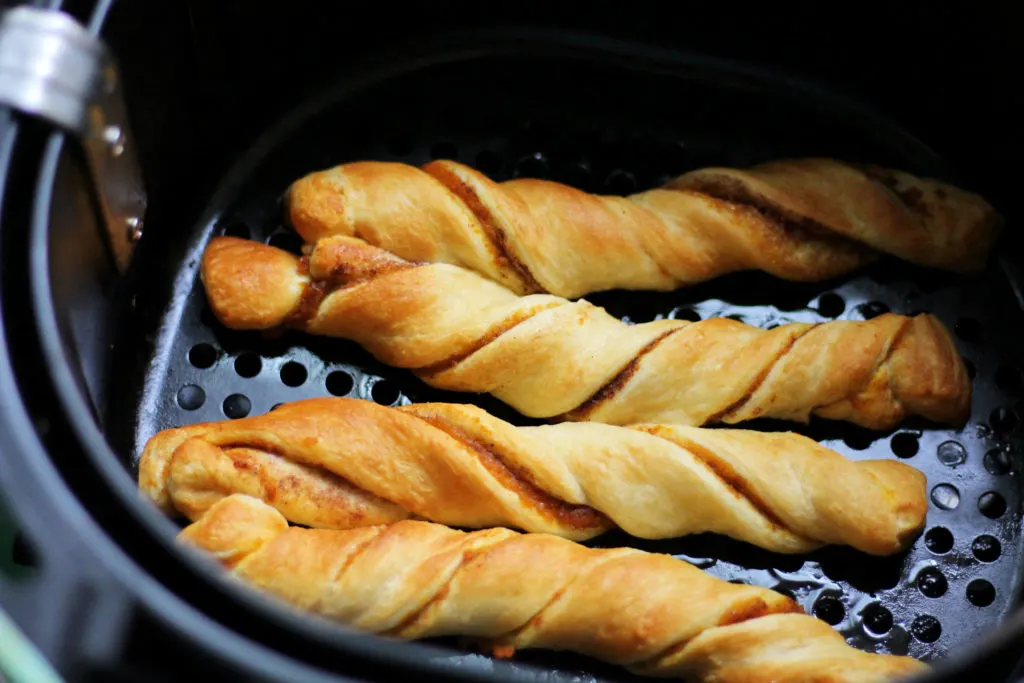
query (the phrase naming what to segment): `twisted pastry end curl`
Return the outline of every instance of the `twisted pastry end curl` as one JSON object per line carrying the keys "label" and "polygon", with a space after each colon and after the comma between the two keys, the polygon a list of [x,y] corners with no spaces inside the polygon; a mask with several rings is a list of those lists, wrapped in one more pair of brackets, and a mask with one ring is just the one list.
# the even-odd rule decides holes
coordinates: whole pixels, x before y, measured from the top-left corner
{"label": "twisted pastry end curl", "polygon": [[932,315],[910,317],[888,314],[863,322],[795,323],[764,331],[726,318],[691,323],[667,319],[629,326],[583,299],[575,302],[549,295],[520,296],[474,272],[446,264],[414,264],[354,238],[323,238],[301,259],[269,246],[228,237],[213,238],[204,255],[202,274],[211,308],[221,322],[233,329],[270,329],[286,325],[316,334],[356,340],[384,363],[413,370],[427,383],[442,389],[493,394],[526,415],[621,424],[648,422],[698,425],[710,422],[736,423],[762,416],[806,422],[813,414],[881,430],[913,414],[941,422],[964,423],[970,410],[970,382],[961,358],[946,328]]}

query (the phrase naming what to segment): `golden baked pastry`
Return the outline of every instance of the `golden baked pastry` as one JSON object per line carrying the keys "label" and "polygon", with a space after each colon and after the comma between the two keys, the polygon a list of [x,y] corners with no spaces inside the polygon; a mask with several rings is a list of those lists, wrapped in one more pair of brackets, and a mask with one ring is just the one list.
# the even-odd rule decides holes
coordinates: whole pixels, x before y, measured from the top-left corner
{"label": "golden baked pastry", "polygon": [[288,603],[361,630],[403,639],[459,635],[475,637],[499,656],[511,656],[516,649],[539,648],[574,651],[627,667],[635,673],[713,683],[875,683],[928,670],[926,665],[908,657],[864,653],[845,644],[843,637],[823,622],[804,613],[792,599],[765,588],[727,583],[672,557],[625,548],[591,549],[549,534],[520,534],[501,528],[468,533],[417,520],[345,531],[290,527],[282,514],[256,499],[237,494],[219,501],[199,520],[181,532],[179,539],[214,555],[240,579]]}
{"label": "golden baked pastry", "polygon": [[932,315],[909,317],[887,314],[865,322],[792,323],[764,331],[729,319],[710,319],[694,323],[670,319],[629,326],[588,302],[538,294],[523,297],[471,271],[447,264],[414,264],[354,238],[332,237],[319,240],[303,259],[266,245],[228,237],[213,238],[204,255],[201,274],[214,315],[229,328],[267,330],[288,326],[316,334],[355,340],[386,364],[411,369],[427,383],[438,388],[492,394],[527,416],[620,424],[645,422],[696,425],[712,422],[736,423],[762,416],[806,422],[812,414],[878,429],[889,428],[911,414],[960,425],[969,416],[970,382],[960,354],[945,327]]}
{"label": "golden baked pastry", "polygon": [[140,460],[139,487],[164,510],[197,519],[217,501],[236,492],[252,495],[271,503],[291,521],[313,527],[343,529],[415,517],[460,527],[508,526],[583,540],[616,526],[639,538],[668,538],[709,531],[724,534],[780,553],[806,552],[825,544],[846,544],[872,554],[894,554],[911,544],[923,527],[928,506],[924,474],[894,460],[851,461],[801,435],[663,425],[613,426],[593,423],[516,427],[474,406],[438,403],[389,408],[357,399],[321,398],[285,404],[264,415],[164,430],[149,440]]}
{"label": "golden baked pastry", "polygon": [[452,161],[434,161],[420,168],[397,163],[357,162],[310,174],[292,184],[286,197],[291,224],[308,243],[333,235],[355,236],[408,260],[447,263],[470,268],[520,294],[546,292],[570,298],[610,288],[668,290],[735,271],[758,269],[789,280],[817,281],[847,273],[886,252],[918,264],[962,272],[981,269],[1003,223],[985,199],[942,182],[922,179],[897,171],[813,158],[771,162],[745,170],[710,168],[687,173],[660,188],[624,198],[592,195],[558,183],[524,178],[497,184],[473,169]]}

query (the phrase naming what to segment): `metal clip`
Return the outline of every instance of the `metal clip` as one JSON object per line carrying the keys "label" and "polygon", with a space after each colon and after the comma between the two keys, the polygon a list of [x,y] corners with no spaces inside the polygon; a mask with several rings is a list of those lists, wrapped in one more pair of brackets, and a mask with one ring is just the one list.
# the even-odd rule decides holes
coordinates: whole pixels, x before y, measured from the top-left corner
{"label": "metal clip", "polygon": [[112,252],[119,270],[126,269],[135,245],[142,235],[146,203],[146,194],[133,148],[117,66],[102,41],[64,13],[28,6],[21,6],[4,12],[0,20],[0,103],[49,122],[76,135],[81,141],[97,193]]}

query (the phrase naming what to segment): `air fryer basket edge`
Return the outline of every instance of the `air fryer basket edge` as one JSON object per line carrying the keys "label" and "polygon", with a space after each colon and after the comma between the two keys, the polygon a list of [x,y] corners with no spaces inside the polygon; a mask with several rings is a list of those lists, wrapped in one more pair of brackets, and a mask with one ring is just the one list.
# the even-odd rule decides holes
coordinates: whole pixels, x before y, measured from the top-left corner
{"label": "air fryer basket edge", "polygon": [[[70,397],[67,395],[68,391],[75,391],[67,385],[61,385],[61,399],[67,403],[67,401],[76,399],[74,397]],[[48,308],[48,302],[44,301],[37,300],[36,302],[39,307],[43,309]],[[77,411],[79,419],[88,419],[87,413]],[[100,454],[98,458],[110,458],[109,454]],[[36,310],[41,314],[45,315],[47,311],[45,310]],[[90,445],[98,445],[100,441],[95,441]],[[51,356],[50,360],[52,363],[55,359]],[[81,428],[81,424],[76,424],[77,427]],[[47,352],[53,349],[51,348],[47,348]],[[48,332],[52,332],[52,329],[48,331]],[[51,364],[51,371],[53,367]],[[39,274],[38,272],[35,274]],[[45,219],[45,213],[44,216]],[[94,426],[93,429],[94,432]]]}

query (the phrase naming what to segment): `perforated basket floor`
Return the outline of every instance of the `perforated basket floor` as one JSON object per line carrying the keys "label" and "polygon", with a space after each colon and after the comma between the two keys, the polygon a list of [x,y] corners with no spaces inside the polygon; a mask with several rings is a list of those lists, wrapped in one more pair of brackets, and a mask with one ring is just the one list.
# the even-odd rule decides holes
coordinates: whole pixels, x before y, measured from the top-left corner
{"label": "perforated basket floor", "polygon": [[[909,422],[892,433],[874,433],[839,423],[747,423],[751,429],[797,429],[851,458],[900,458],[927,474],[931,500],[926,531],[909,552],[892,558],[875,558],[846,549],[829,548],[806,556],[781,556],[712,535],[649,543],[612,532],[594,541],[597,546],[627,545],[677,555],[726,580],[762,585],[792,595],[809,611],[835,626],[857,647],[932,660],[967,644],[995,626],[1017,600],[1021,564],[1018,401],[1023,388],[1019,351],[1021,309],[1008,279],[997,264],[980,277],[960,278],[887,261],[851,277],[812,285],[787,284],[759,274],[742,274],[670,293],[602,293],[588,298],[633,324],[667,316],[694,320],[725,315],[762,328],[795,321],[869,318],[886,311],[908,314],[931,311],[953,330],[974,379],[972,420],[962,431]],[[835,112],[793,103],[767,92],[738,92],[725,85],[693,80],[666,91],[662,76],[638,74],[623,82],[601,81],[584,64],[552,70],[546,62],[521,60],[436,66],[413,77],[399,77],[317,107],[276,134],[264,159],[232,176],[197,231],[202,235],[224,232],[298,250],[299,242],[282,220],[279,197],[289,182],[309,171],[361,158],[422,164],[433,158],[460,159],[499,179],[520,176],[550,178],[596,192],[621,194],[652,187],[671,176],[707,165],[742,165],[784,156],[821,155],[893,165],[916,173],[942,174],[911,146],[881,139]],[[423,401],[474,401],[503,418],[523,425],[527,421],[496,401],[432,390],[405,372],[383,366],[354,344],[290,333],[276,340],[226,330],[210,316],[193,259],[184,264],[169,307],[153,337],[148,367],[128,393],[140,397],[136,415],[109,415],[108,432],[134,459],[149,436],[162,428],[263,413],[280,403],[315,396],[350,396],[392,405]],[[529,652],[516,657],[576,676],[624,677],[620,670],[581,658]],[[465,92],[484,107],[462,107]],[[495,68],[509,72],[508,78],[494,79]]]}

